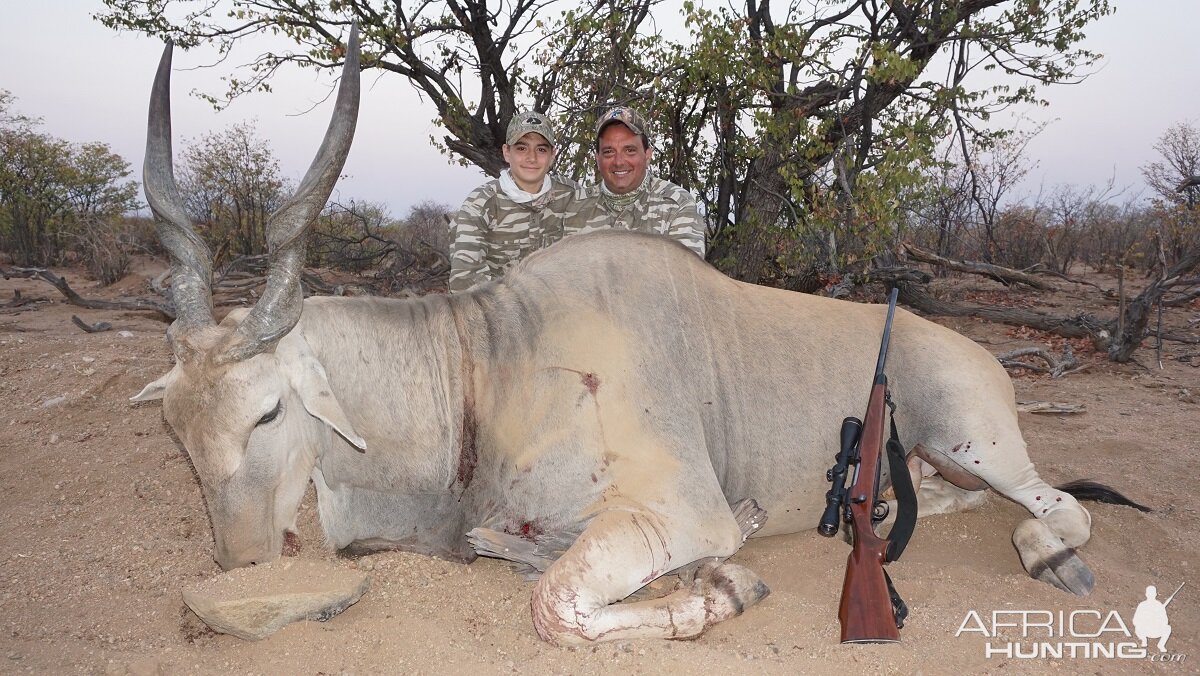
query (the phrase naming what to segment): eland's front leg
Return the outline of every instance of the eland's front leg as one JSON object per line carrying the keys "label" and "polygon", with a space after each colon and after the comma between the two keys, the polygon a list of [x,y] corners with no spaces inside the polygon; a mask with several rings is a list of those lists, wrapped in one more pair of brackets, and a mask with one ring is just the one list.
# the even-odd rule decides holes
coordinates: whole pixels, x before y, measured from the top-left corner
{"label": "eland's front leg", "polygon": [[[694,638],[716,622],[734,617],[770,593],[756,574],[741,566],[721,561],[739,548],[744,538],[732,512],[708,519],[673,519],[645,509],[610,508],[595,517],[572,547],[542,574],[531,597],[534,627],[543,639],[561,645],[580,645],[596,641],[642,638]],[[703,561],[690,585],[660,599],[618,603],[664,573],[696,561]]]}

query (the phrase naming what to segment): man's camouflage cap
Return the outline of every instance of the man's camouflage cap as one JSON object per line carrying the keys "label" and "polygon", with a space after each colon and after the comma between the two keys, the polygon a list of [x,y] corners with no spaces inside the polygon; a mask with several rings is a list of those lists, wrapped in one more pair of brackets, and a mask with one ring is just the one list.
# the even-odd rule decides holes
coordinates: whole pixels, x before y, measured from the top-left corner
{"label": "man's camouflage cap", "polygon": [[601,134],[608,125],[615,123],[622,123],[636,135],[644,137],[648,142],[650,138],[647,132],[647,126],[642,115],[632,108],[620,105],[609,110],[600,117],[596,129],[597,142]]}
{"label": "man's camouflage cap", "polygon": [[532,132],[540,134],[549,142],[552,147],[557,145],[554,128],[548,117],[540,113],[529,111],[518,111],[510,120],[506,134],[506,141],[507,145],[513,145],[524,135]]}

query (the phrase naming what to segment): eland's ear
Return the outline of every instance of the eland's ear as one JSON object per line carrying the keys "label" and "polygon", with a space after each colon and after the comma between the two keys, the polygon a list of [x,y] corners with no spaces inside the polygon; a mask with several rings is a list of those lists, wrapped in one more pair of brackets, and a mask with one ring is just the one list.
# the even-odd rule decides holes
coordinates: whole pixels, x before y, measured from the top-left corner
{"label": "eland's ear", "polygon": [[137,394],[130,398],[131,402],[139,402],[159,400],[163,398],[165,391],[175,375],[175,369],[173,368],[168,373],[156,380],[148,384]]}
{"label": "eland's ear", "polygon": [[303,338],[297,335],[288,335],[277,345],[275,353],[281,364],[286,364],[288,377],[292,386],[299,395],[307,412],[329,425],[361,452],[366,451],[366,442],[354,430],[341,406],[332,392],[326,372]]}

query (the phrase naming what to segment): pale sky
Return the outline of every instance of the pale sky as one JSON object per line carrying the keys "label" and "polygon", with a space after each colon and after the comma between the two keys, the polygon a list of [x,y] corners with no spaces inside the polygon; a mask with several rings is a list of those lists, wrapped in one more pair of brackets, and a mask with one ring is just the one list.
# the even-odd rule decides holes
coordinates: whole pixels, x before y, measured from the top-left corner
{"label": "pale sky", "polygon": [[[1117,12],[1088,28],[1086,46],[1107,56],[1096,72],[1081,84],[1045,90],[1051,106],[1023,112],[1034,121],[1056,120],[1028,147],[1027,159],[1038,164],[1021,192],[1030,194],[1059,184],[1100,185],[1113,178],[1117,188],[1134,194],[1145,191],[1139,167],[1157,158],[1150,145],[1172,124],[1187,121],[1200,124],[1200,43],[1194,31],[1200,23],[1200,3],[1195,0],[1116,0]],[[145,139],[146,102],[162,44],[139,34],[113,32],[89,17],[103,7],[98,0],[0,0],[0,61],[3,65],[0,86],[16,96],[16,112],[43,118],[42,131],[73,142],[103,141],[128,161],[139,175]],[[401,77],[367,70],[356,139],[338,189],[342,197],[386,203],[394,216],[402,217],[410,205],[428,199],[455,206],[485,177],[478,169],[453,166],[429,143],[430,135],[443,136],[432,123],[435,112]],[[245,120],[255,121],[261,137],[268,138],[285,174],[297,182],[311,161],[328,120],[330,102],[301,115],[327,95],[333,76],[289,69],[273,81],[274,93],[242,98],[220,113],[187,92],[197,89],[220,94],[220,78],[253,54],[207,69],[193,69],[212,61],[212,56],[176,50],[173,86],[175,147],[177,154],[187,141]],[[1003,113],[993,123],[1012,125],[1012,116]]]}

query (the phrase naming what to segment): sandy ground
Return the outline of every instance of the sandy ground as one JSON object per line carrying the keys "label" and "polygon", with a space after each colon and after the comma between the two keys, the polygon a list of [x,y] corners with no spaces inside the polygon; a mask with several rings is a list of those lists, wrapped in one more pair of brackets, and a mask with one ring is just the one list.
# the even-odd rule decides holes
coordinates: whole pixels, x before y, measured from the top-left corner
{"label": "sandy ground", "polygon": [[[1179,359],[1200,347],[1168,343],[1161,371],[1148,348],[1138,354],[1143,365],[1096,365],[1061,379],[1025,375],[1016,377],[1018,398],[1084,404],[1088,412],[1073,416],[1021,414],[1032,457],[1051,483],[1086,477],[1107,483],[1156,509],[1152,515],[1110,505],[1090,505],[1094,536],[1081,553],[1096,575],[1097,589],[1087,598],[1072,597],[1026,577],[1009,539],[1024,510],[996,496],[976,511],[921,520],[905,557],[889,569],[912,611],[899,645],[839,645],[836,613],[848,545],[811,532],[751,541],[734,559],[759,573],[773,591],[763,603],[691,642],[631,641],[578,649],[556,648],[537,639],[529,617],[530,585],[501,562],[483,559],[466,566],[403,553],[380,554],[358,562],[340,560],[322,547],[311,491],[303,506],[301,555],[371,570],[373,586],[358,604],[326,623],[295,624],[258,643],[208,631],[181,603],[180,588],[218,573],[205,507],[189,461],[165,424],[158,403],[132,405],[126,400],[171,365],[162,323],[146,313],[100,312],[64,305],[55,290],[41,280],[0,280],[0,304],[12,299],[14,290],[49,302],[0,311],[0,667],[0,673],[212,674],[467,673],[593,674],[720,673],[1196,673],[1200,658],[1199,500],[1194,489],[1200,462],[1200,370]],[[987,655],[987,648],[1029,650],[1041,642],[1122,642],[1146,586],[1156,584],[1163,596],[1187,582],[1168,609],[1174,632],[1167,647],[1174,662],[1094,657],[1024,658]],[[1050,611],[1076,620],[1076,635],[1104,630],[1098,638],[1046,637],[1046,629],[1001,628],[998,636],[983,636],[993,617],[1012,623],[1021,611]],[[1039,342],[1045,337],[970,320],[949,323],[996,353]],[[144,268],[114,287],[101,290],[72,270],[59,271],[86,297],[148,294]],[[957,282],[955,294],[987,293],[993,302],[1018,302],[1018,297],[982,281]],[[1037,300],[1068,313],[1095,293],[1064,290]],[[109,332],[86,334],[70,323],[70,315],[114,324]],[[1200,307],[1169,311],[1167,325],[1182,331]]]}

